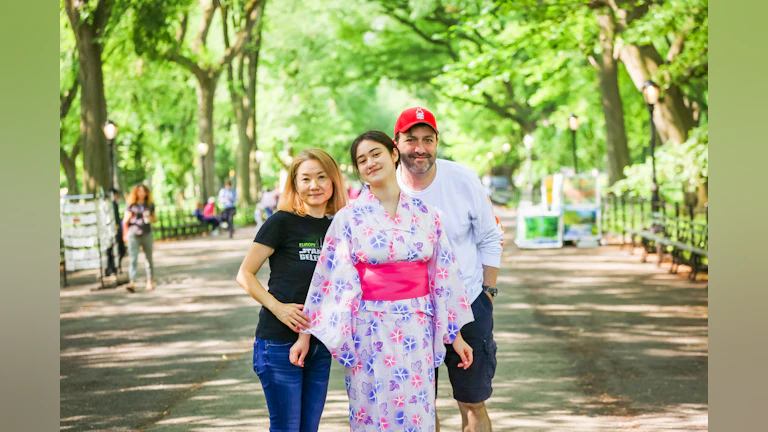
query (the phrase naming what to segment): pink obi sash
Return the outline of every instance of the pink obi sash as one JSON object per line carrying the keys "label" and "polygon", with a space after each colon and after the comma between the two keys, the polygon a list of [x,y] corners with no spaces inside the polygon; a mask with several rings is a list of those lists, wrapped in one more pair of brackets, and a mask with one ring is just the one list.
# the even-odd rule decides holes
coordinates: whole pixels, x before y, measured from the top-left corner
{"label": "pink obi sash", "polygon": [[422,297],[429,294],[429,282],[427,266],[426,262],[399,262],[380,264],[369,264],[361,262],[355,265],[360,277],[362,292],[362,299],[369,301],[392,301]]}

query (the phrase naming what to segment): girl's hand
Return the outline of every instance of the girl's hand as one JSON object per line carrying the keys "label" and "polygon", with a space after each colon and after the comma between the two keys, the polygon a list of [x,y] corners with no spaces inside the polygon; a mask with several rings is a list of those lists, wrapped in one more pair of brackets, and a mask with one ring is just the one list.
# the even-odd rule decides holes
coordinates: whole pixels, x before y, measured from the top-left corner
{"label": "girl's hand", "polygon": [[465,370],[469,368],[473,362],[473,350],[471,346],[465,342],[460,332],[457,335],[457,336],[452,344],[452,346],[461,358],[462,362],[457,365]]}
{"label": "girl's hand", "polygon": [[301,334],[298,339],[291,348],[289,352],[289,359],[292,364],[299,367],[304,367],[304,360],[307,355],[309,348],[310,335]]}
{"label": "girl's hand", "polygon": [[283,323],[295,332],[297,333],[301,330],[305,330],[309,328],[310,324],[310,320],[302,311],[304,305],[291,303],[282,303],[278,301],[275,301],[275,305],[268,309]]}

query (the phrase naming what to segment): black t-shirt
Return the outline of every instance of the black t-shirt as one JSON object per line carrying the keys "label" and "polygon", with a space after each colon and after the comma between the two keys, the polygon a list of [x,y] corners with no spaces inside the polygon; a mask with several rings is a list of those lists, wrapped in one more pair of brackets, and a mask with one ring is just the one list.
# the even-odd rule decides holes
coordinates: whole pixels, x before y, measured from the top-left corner
{"label": "black t-shirt", "polygon": [[132,213],[131,217],[128,224],[128,230],[129,234],[140,235],[144,233],[150,233],[152,230],[150,223],[145,223],[143,215],[146,210],[151,214],[154,214],[154,204],[133,204],[128,206],[127,210]]}
{"label": "black t-shirt", "polygon": [[[279,302],[288,303],[304,304],[312,277],[320,254],[326,233],[332,221],[328,217],[319,219],[309,216],[301,216],[283,211],[278,211],[266,220],[253,241],[271,247],[276,251],[269,257],[270,275],[267,289]],[[299,335],[283,323],[267,308],[262,306],[256,331],[256,337],[263,339],[295,342]],[[313,336],[310,344],[321,343]]]}

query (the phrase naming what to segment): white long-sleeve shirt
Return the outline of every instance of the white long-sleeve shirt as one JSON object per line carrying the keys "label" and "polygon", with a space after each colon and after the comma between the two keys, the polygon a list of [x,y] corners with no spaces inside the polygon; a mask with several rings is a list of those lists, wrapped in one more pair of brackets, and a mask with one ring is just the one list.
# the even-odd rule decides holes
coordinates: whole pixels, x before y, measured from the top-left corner
{"label": "white long-sleeve shirt", "polygon": [[466,288],[472,302],[482,293],[483,277],[483,265],[499,268],[501,259],[502,250],[503,232],[493,212],[492,207],[484,188],[475,172],[469,168],[455,162],[436,159],[436,175],[433,181],[426,189],[419,191],[408,188],[402,181],[401,175],[402,165],[397,169],[397,179],[401,189],[406,194],[419,199],[438,208],[452,248],[457,258]]}

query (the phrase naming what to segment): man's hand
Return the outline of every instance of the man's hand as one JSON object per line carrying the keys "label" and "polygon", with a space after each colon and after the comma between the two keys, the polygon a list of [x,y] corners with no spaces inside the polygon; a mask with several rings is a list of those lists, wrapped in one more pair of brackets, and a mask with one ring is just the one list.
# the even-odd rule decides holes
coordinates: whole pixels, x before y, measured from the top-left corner
{"label": "man's hand", "polygon": [[488,291],[484,291],[484,295],[485,294],[488,296],[492,303],[494,302],[494,298]]}

